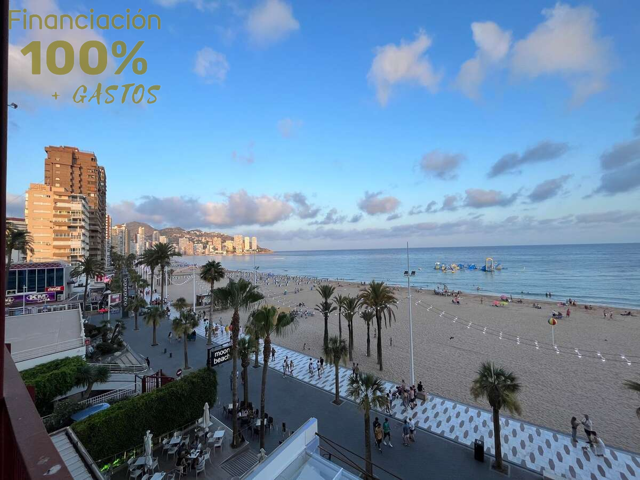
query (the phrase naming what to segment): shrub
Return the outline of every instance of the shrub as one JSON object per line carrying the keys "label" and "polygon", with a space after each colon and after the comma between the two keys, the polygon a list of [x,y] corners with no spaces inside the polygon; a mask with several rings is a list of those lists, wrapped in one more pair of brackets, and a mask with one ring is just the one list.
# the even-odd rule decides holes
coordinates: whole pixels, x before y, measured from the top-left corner
{"label": "shrub", "polygon": [[72,423],[70,417],[77,412],[86,408],[88,408],[88,405],[84,405],[72,400],[62,400],[64,401],[57,402],[55,406],[52,414],[45,423],[45,426],[48,432],[52,432],[68,426]]}
{"label": "shrub", "polygon": [[86,361],[79,357],[71,357],[52,361],[21,372],[22,378],[25,384],[35,387],[35,401],[37,409],[41,415],[45,415],[51,412],[52,408],[51,402],[57,397],[66,393],[77,385],[77,374],[80,369],[86,365]]}
{"label": "shrub", "polygon": [[202,416],[205,401],[211,406],[215,404],[217,393],[217,382],[215,370],[201,369],[183,378],[144,394],[121,401],[107,409],[72,425],[73,430],[93,458],[100,464],[99,458],[103,460],[142,444],[144,435],[148,429],[155,435],[167,433],[193,421]]}
{"label": "shrub", "polygon": [[85,323],[84,326],[85,337],[96,338],[101,332],[101,328],[98,327],[90,323]]}

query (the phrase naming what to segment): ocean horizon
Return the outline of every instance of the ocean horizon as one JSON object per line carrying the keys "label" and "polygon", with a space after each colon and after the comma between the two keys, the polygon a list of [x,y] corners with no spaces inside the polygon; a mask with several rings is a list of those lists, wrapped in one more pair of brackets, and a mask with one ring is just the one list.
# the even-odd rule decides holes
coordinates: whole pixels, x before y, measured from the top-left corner
{"label": "ocean horizon", "polygon": [[[410,269],[417,272],[410,282],[414,288],[432,289],[446,285],[449,289],[472,293],[480,293],[546,300],[545,293],[550,291],[556,300],[575,299],[580,304],[606,305],[622,308],[640,308],[640,243],[609,243],[602,244],[525,245],[466,247],[433,247],[409,248]],[[253,271],[254,261],[260,272],[296,276],[303,276],[359,282],[367,282],[373,279],[395,285],[407,286],[404,272],[407,268],[406,248],[386,248],[381,249],[275,251],[269,254],[234,256],[203,256],[181,257],[177,261],[202,264],[213,257],[229,270]],[[436,262],[447,265],[456,264],[476,264],[477,270],[462,269],[454,273],[446,273],[433,269]],[[489,273],[480,271],[487,258],[493,258],[494,262],[502,265],[502,270]]]}

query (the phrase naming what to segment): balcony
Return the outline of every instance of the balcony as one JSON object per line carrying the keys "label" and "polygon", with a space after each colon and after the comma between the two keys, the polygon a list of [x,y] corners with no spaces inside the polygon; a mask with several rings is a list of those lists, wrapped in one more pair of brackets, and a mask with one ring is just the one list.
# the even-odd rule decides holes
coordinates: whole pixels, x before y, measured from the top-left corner
{"label": "balcony", "polygon": [[15,366],[8,349],[3,344],[0,361],[0,366],[3,370],[3,377],[0,392],[0,466],[0,477],[4,480],[34,480],[38,479],[59,480],[72,480],[72,476],[63,461],[58,451],[53,444],[34,405],[32,398]]}

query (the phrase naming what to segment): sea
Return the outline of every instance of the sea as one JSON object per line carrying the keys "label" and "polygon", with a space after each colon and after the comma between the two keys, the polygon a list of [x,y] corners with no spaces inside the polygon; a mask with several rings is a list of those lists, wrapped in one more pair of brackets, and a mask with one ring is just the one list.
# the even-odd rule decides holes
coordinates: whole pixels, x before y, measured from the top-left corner
{"label": "sea", "polygon": [[[213,258],[218,261],[227,269],[253,272],[255,264],[259,272],[279,275],[302,276],[355,282],[384,281],[390,284],[407,286],[407,280],[403,272],[408,270],[416,272],[411,278],[411,288],[427,289],[444,288],[471,293],[493,294],[544,300],[546,293],[551,293],[553,299],[564,300],[570,298],[581,304],[607,305],[622,308],[640,309],[640,244],[622,244],[517,246],[424,248],[409,248],[409,268],[407,268],[407,249],[330,250],[308,251],[280,251],[269,254],[234,256],[212,256],[180,257],[177,261],[200,265]],[[447,265],[456,264],[475,265],[477,270],[461,269],[453,273],[433,269],[436,262]],[[492,258],[495,264],[501,264],[502,269],[492,272],[480,271],[487,258]]]}

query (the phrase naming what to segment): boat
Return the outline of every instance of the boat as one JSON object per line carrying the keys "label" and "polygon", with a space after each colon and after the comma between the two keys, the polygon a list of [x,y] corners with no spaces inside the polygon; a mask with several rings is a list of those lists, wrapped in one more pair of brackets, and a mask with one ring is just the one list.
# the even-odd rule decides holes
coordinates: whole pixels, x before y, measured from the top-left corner
{"label": "boat", "polygon": [[441,270],[441,266],[440,262],[435,262],[435,264],[434,269],[437,270]]}

